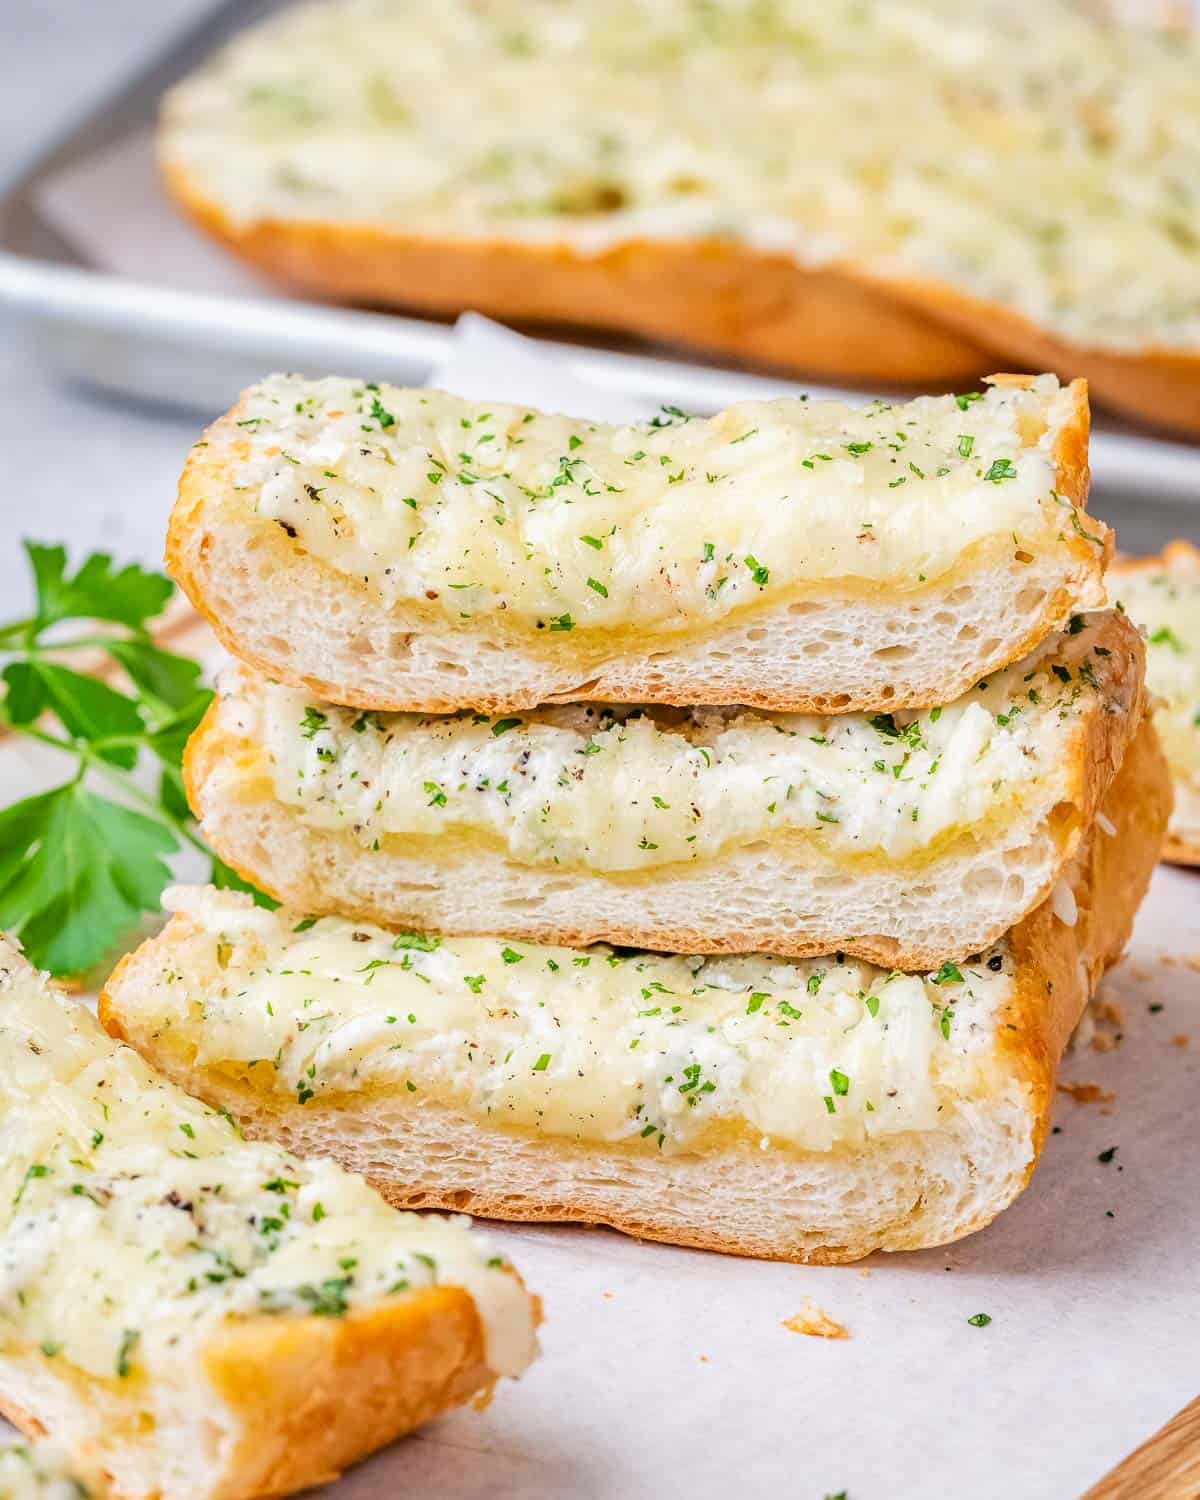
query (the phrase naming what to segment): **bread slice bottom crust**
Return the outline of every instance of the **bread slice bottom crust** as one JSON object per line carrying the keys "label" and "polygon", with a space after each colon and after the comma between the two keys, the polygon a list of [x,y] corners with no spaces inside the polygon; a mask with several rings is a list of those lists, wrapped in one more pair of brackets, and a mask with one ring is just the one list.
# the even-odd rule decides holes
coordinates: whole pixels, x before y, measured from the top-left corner
{"label": "bread slice bottom crust", "polygon": [[195,223],[243,259],[317,296],[454,315],[470,307],[503,320],[619,329],[793,372],[857,383],[952,387],[985,375],[998,359],[1069,376],[1084,372],[1104,405],[1187,435],[1200,434],[1200,351],[1149,346],[1128,352],[1076,345],[1033,324],[1014,309],[917,275],[884,277],[850,261],[808,270],[789,255],[714,241],[629,240],[596,254],[518,240],[440,240],[369,224],[269,219],[237,224],[179,162],[160,162],[169,193]]}
{"label": "bread slice bottom crust", "polygon": [[[1112,834],[1094,828],[1068,873],[1075,918],[1069,926],[1047,901],[1011,931],[1010,937],[1017,991],[998,1023],[996,1045],[1007,1081],[987,1098],[963,1099],[939,1128],[829,1153],[745,1148],[666,1156],[497,1128],[479,1118],[436,1105],[407,1103],[408,1095],[344,1096],[300,1106],[260,1092],[214,1068],[195,1069],[140,1030],[127,1038],[153,1062],[208,1102],[231,1109],[249,1134],[283,1140],[300,1154],[330,1155],[364,1173],[389,1201],[406,1206],[452,1208],[501,1219],[600,1222],[636,1236],[749,1256],[820,1263],[851,1261],[877,1250],[917,1249],[949,1242],[984,1226],[1028,1183],[1047,1130],[1058,1060],[1100,976],[1121,955],[1154,864],[1171,804],[1170,783],[1157,739],[1148,721],[1140,729],[1103,806]],[[129,959],[122,983],[151,985],[171,940],[170,929]],[[101,1018],[112,1033],[124,1035],[119,982],[101,1000]]]}

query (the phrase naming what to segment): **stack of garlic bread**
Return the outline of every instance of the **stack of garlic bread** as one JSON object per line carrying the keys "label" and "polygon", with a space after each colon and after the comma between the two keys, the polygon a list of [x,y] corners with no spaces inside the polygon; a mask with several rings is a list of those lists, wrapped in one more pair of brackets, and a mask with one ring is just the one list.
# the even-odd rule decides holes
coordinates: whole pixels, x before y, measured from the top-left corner
{"label": "stack of garlic bread", "polygon": [[618,427],[343,379],[270,378],[206,433],[186,468],[167,546],[173,572],[237,658],[188,751],[187,790],[207,836],[227,861],[284,904],[270,913],[226,892],[178,890],[170,924],[121,966],[102,999],[103,1022],[175,1079],[261,1136],[359,1168],[397,1205],[468,1207],[501,1218],[599,1221],[644,1236],[752,1255],[827,1262],[945,1242],[986,1224],[1026,1183],[1045,1135],[1058,1058],[1101,974],[1121,953],[1166,825],[1171,788],[1145,705],[1143,641],[1121,613],[1103,609],[1110,534],[1087,513],[1087,393],[1046,377],[998,377],[981,392],[860,408],[792,399],[738,406],[705,421],[669,407],[650,422]]}

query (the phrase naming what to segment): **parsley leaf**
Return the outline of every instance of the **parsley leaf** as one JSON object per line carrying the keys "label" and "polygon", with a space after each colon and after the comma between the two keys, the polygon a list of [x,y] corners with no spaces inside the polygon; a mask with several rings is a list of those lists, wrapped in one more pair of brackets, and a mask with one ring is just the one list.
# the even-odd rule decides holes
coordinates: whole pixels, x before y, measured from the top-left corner
{"label": "parsley leaf", "polygon": [[76,618],[119,623],[136,630],[144,629],[147,621],[159,615],[174,589],[169,579],[131,564],[116,572],[108,554],[96,553],[89,556],[73,576],[66,572],[66,550],[62,545],[46,546],[27,541],[23,544],[34,574],[38,608],[33,622],[39,631],[62,620]]}
{"label": "parsley leaf", "polygon": [[[196,662],[158,647],[148,630],[173,592],[169,579],[134,564],[118,569],[107,554],[94,553],[71,573],[64,546],[25,542],[36,598],[34,614],[0,627],[0,724],[75,760],[74,772],[63,784],[0,809],[0,926],[19,936],[32,962],[56,975],[76,975],[109,956],[145,912],[156,910],[171,873],[166,860],[187,843],[213,859],[191,819],[180,772],[184,748],[212,699]],[[103,681],[69,664],[84,649],[100,652],[117,671]],[[159,765],[157,796],[132,776],[145,756]],[[226,888],[251,889],[217,859],[212,864],[213,883]],[[86,622],[83,634],[64,631],[67,622]],[[114,798],[101,795],[101,782],[114,788]]]}
{"label": "parsley leaf", "polygon": [[178,847],[176,838],[163,824],[128,807],[96,795],[77,780],[42,794],[28,798],[0,811],[0,918],[4,927],[18,937],[35,962],[57,974],[78,974],[106,957],[115,943],[135,925],[141,913],[156,910],[171,873],[163,858]]}

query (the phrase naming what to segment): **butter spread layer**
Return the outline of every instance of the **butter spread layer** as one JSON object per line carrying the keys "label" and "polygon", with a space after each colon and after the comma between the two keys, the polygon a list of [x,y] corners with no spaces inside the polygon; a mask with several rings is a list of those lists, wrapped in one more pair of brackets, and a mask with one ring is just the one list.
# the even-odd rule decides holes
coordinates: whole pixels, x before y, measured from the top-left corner
{"label": "butter spread layer", "polygon": [[134,1034],[152,1034],[196,1067],[234,1074],[255,1090],[309,1108],[384,1091],[416,1109],[432,1103],[454,1107],[492,1124],[587,1142],[623,1143],[647,1151],[679,1152],[743,1136],[755,1144],[825,1151],[902,1131],[933,1129],[944,1111],[1012,1081],[995,1047],[999,1019],[1014,994],[1013,963],[1004,944],[964,966],[945,964],[935,975],[902,975],[837,957],[792,962],[763,956],[704,958],[392,932],[367,924],[262,911],[229,894],[181,889],[169,903],[194,925],[155,978],[119,995],[121,1021]]}
{"label": "butter spread layer", "polygon": [[464,1220],[396,1213],[357,1177],[321,1160],[302,1162],[273,1146],[243,1141],[232,1121],[200,1105],[155,1075],[131,1049],[112,1042],[83,1008],[49,991],[7,944],[0,943],[0,1266],[0,1343],[38,1348],[48,1360],[118,1386],[190,1358],[227,1321],[265,1314],[334,1315],[438,1283],[463,1285],[478,1304],[491,1366],[498,1374],[519,1374],[535,1350],[528,1298],[496,1253]]}
{"label": "butter spread layer", "polygon": [[660,710],[584,705],[546,708],[516,716],[379,714],[339,708],[243,669],[222,676],[221,726],[245,744],[237,753],[241,769],[257,763],[273,794],[313,827],[349,831],[368,850],[390,836],[485,839],[519,863],[616,873],[704,860],[763,838],[812,848],[814,858],[884,858],[891,864],[932,856],[959,834],[979,838],[1028,816],[1041,820],[1073,792],[1078,757],[1070,747],[1086,712],[1127,710],[1128,676],[1112,653],[1111,616],[1089,616],[1022,662],[983,681],[954,703],[921,714],[812,716],[733,709]]}
{"label": "butter spread layer", "polygon": [[669,408],[647,423],[617,427],[423,390],[367,385],[347,379],[275,376],[248,391],[239,410],[230,467],[239,499],[317,558],[393,603],[460,625],[481,615],[552,640],[569,631],[688,628],[752,607],[798,600],[816,589],[929,588],[972,558],[998,560],[1096,547],[1096,528],[1056,491],[1055,444],[1073,414],[1073,395],[1051,376],[1038,376],[1030,390],[995,386],[974,397],[923,397],[906,404],[850,405],[794,399],[738,404],[707,420]]}
{"label": "butter spread layer", "polygon": [[1114,23],[1111,7],[1052,0],[1018,6],[994,0],[676,0],[438,0],[346,0],[301,6],[241,37],[166,99],[163,154],[239,227],[269,221],[354,224],[445,241],[494,238],[567,246],[583,256],[636,240],[708,240],[782,254],[810,267],[850,262],[881,278],[937,280],[1013,310],[1080,343],[1119,349],[1200,343],[1200,97],[1200,43],[1193,32]]}
{"label": "butter spread layer", "polygon": [[1190,836],[1200,835],[1200,553],[1180,552],[1164,567],[1119,574],[1112,588],[1133,621],[1145,628],[1147,657],[1146,674],[1148,688],[1158,699],[1153,717],[1175,782],[1176,807],[1171,826],[1188,830]]}

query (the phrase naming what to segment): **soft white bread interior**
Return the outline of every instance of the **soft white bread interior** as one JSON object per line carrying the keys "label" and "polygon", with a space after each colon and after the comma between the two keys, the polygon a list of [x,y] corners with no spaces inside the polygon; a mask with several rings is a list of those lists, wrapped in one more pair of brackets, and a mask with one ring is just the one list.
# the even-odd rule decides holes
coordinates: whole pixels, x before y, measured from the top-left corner
{"label": "soft white bread interior", "polygon": [[500,1375],[519,1375],[535,1354],[536,1303],[486,1240],[460,1220],[397,1214],[364,1182],[328,1160],[303,1163],[277,1146],[246,1141],[232,1119],[190,1098],[103,1032],[89,1012],[56,992],[7,941],[0,944],[0,1411],[30,1435],[48,1434],[82,1471],[105,1474],[122,1500],[239,1500],[306,1489],[446,1408],[486,1394]]}
{"label": "soft white bread interior", "polygon": [[1045,1133],[1058,1057],[1101,973],[1121,952],[1153,866],[1170,805],[1169,779],[1151,725],[1143,724],[1092,833],[1051,897],[990,951],[923,976],[893,973],[835,955],[818,961],[752,957],[690,959],[599,948],[577,951],[478,938],[441,938],[252,908],[247,898],[202,891],[176,892],[173,922],[120,968],[101,1001],[102,1020],[170,1075],[239,1118],[247,1130],[356,1165],[396,1203],[466,1207],[502,1218],[598,1221],[643,1236],[756,1256],[831,1261],[943,1243],[985,1225],[1027,1182]]}
{"label": "soft white bread interior", "polygon": [[872,383],[958,384],[1002,363],[1088,375],[1100,398],[1151,421],[1200,431],[1200,299],[1196,275],[1200,44],[1193,33],[1117,23],[1111,6],[1052,0],[1027,5],[949,0],[773,0],[770,5],[731,0],[574,0],[441,0],[437,6],[345,0],[298,7],[244,34],[165,98],[159,151],[168,188],[192,217],[241,255],[319,296],[629,329],[755,360]]}
{"label": "soft white bread interior", "polygon": [[633,711],[580,704],[507,717],[390,715],[337,708],[241,667],[222,674],[219,698],[187,749],[188,795],[210,843],[249,880],[296,908],[445,933],[492,933],[575,946],[598,941],[677,952],[767,952],[796,956],[840,949],[885,965],[916,969],[981,951],[1045,899],[1085,835],[1143,714],[1143,646],[1137,631],[1116,611],[1081,617],[1026,658],[927,714],[806,716],[727,709]]}
{"label": "soft white bread interior", "polygon": [[1162,855],[1167,861],[1200,866],[1200,550],[1186,540],[1171,542],[1160,556],[1137,559],[1119,558],[1112,569],[1113,591],[1132,620],[1144,629],[1147,641],[1146,684],[1153,696],[1155,721],[1174,782],[1175,804]]}
{"label": "soft white bread interior", "polygon": [[24,1443],[0,1440],[0,1500],[98,1500],[103,1491],[93,1480],[83,1478],[61,1450],[46,1442]]}
{"label": "soft white bread interior", "polygon": [[1083,382],[1062,388],[1053,377],[997,377],[983,394],[864,406],[786,400],[739,404],[707,420],[669,409],[651,422],[617,428],[429,391],[278,375],[254,388],[196,444],[182,477],[167,540],[168,568],[235,655],[267,672],[340,704],[438,713],[468,707],[503,712],[561,700],[726,704],[804,711],[893,708],[944,702],[1031,648],[1076,611],[1102,605],[1110,532],[1086,514],[1088,410]]}

